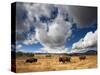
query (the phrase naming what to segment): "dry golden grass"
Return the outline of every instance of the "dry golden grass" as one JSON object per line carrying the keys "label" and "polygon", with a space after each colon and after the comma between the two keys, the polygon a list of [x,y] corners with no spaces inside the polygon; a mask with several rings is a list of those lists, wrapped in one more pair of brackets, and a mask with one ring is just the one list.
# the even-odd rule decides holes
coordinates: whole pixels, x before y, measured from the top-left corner
{"label": "dry golden grass", "polygon": [[97,59],[96,55],[90,55],[86,56],[86,58],[87,59],[83,60],[80,61],[78,56],[72,56],[71,62],[67,63],[68,62],[64,63],[59,62],[59,56],[55,55],[51,57],[46,57],[43,55],[38,55],[36,56],[38,59],[38,61],[34,63],[25,63],[26,59],[24,58],[19,58],[21,59],[17,58],[16,61],[16,72],[31,72],[44,71],[48,71],[63,70],[76,69],[91,68],[96,68],[97,66]]}

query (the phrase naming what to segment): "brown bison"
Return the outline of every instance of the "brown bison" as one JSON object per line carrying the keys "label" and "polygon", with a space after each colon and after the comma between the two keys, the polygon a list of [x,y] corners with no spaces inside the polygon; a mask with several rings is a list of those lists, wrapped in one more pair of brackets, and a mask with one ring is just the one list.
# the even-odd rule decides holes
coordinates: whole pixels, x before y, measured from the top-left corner
{"label": "brown bison", "polygon": [[81,60],[85,60],[86,58],[86,56],[79,56],[80,61]]}
{"label": "brown bison", "polygon": [[35,58],[32,58],[28,59],[24,62],[29,63],[37,62],[37,59]]}
{"label": "brown bison", "polygon": [[65,63],[66,62],[71,62],[71,57],[69,56],[65,57],[61,57],[59,58],[59,62]]}

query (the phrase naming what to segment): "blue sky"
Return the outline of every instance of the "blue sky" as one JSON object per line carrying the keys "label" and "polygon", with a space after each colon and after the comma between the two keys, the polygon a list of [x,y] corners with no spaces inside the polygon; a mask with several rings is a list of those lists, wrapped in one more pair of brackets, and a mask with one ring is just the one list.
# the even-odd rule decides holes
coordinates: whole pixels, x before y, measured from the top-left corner
{"label": "blue sky", "polygon": [[93,32],[97,29],[97,25],[95,24],[92,25],[92,26],[85,28],[78,28],[77,30],[76,26],[72,27],[73,30],[72,35],[69,39],[70,39],[70,40],[66,42],[66,47],[72,47],[72,44],[80,40],[80,38],[84,37],[86,34],[87,33],[91,31]]}
{"label": "blue sky", "polygon": [[[17,10],[16,10],[17,15],[16,16],[17,16],[16,21],[17,23],[16,23],[16,35],[17,35],[17,38],[16,38],[17,40],[16,40],[16,49],[17,49],[17,51],[23,51],[23,52],[49,52],[45,50],[42,50],[42,48],[46,47],[46,48],[49,48],[50,51],[50,47],[52,47],[51,49],[53,49],[53,46],[55,50],[55,48],[59,50],[59,47],[61,46],[62,47],[64,46],[64,48],[67,48],[67,49],[72,49],[72,47],[74,43],[78,42],[81,38],[84,38],[88,32],[93,32],[94,33],[97,30],[97,23],[96,23],[96,18],[94,18],[94,16],[91,17],[91,15],[89,15],[89,17],[93,18],[91,22],[91,18],[90,21],[86,21],[84,19],[80,18],[80,22],[78,24],[77,19],[75,19],[76,17],[79,16],[78,14],[77,16],[73,16],[72,15],[70,16],[70,13],[67,12],[68,10],[67,11],[64,8],[67,8],[68,6],[64,6],[62,5],[60,7],[58,6],[57,5],[55,6],[55,5],[49,5],[49,6],[47,4],[38,4],[38,6],[41,6],[41,7],[39,7],[38,8],[35,6],[35,4],[33,4],[33,6],[30,6],[30,4],[27,4],[28,3],[24,4],[24,3],[17,3],[17,8],[16,8]],[[40,39],[40,38],[43,38],[41,37],[39,38],[39,39],[36,38],[36,35],[37,33],[36,33],[36,29],[39,29],[40,28],[46,31],[46,33],[49,33],[50,32],[50,26],[55,23],[55,24],[59,24],[57,25],[58,27],[61,24],[61,25],[66,27],[65,25],[62,25],[65,24],[66,22],[68,22],[68,24],[70,23],[71,24],[71,26],[68,25],[68,27],[63,29],[65,29],[65,31],[67,30],[68,31],[68,33],[67,32],[65,32],[66,34],[62,37],[67,38],[65,39],[66,41],[63,40],[62,38],[61,40],[56,40],[55,38],[54,40],[56,40],[56,42],[58,42],[59,44],[58,44],[57,43],[55,44],[55,42],[54,43],[50,43],[50,42],[45,42],[45,40],[44,41]],[[59,41],[61,41],[63,43],[64,42],[64,44],[60,44]],[[61,18],[63,18],[63,20],[62,19],[61,20],[59,20],[60,19],[59,16],[61,16]],[[82,9],[86,10],[83,7]],[[43,6],[43,10],[42,10],[42,6]],[[68,36],[68,38],[64,36]],[[29,12],[32,14],[29,14]],[[88,16],[88,13],[87,13],[87,16]],[[61,36],[59,35],[60,33],[59,34],[57,33],[58,35]],[[60,39],[57,37],[57,39]],[[88,19],[89,20],[89,18],[87,17]],[[61,9],[60,7],[62,7]],[[75,8],[77,8],[76,6]],[[73,20],[75,20],[74,22]],[[59,23],[59,21],[61,22]],[[85,24],[84,26],[83,24]],[[47,26],[45,27],[45,25]],[[63,30],[61,32],[63,32]],[[62,35],[63,33],[61,33]],[[55,36],[57,35],[55,34]],[[55,45],[57,45],[57,47]],[[58,47],[58,45],[60,46]],[[51,34],[54,35],[54,34]],[[80,10],[79,11],[80,12]],[[59,12],[60,11],[60,13]],[[94,13],[92,15],[94,14]],[[56,20],[56,19],[58,19]],[[83,21],[81,22],[81,21]],[[42,24],[44,24],[42,25]],[[53,45],[54,44],[54,46]],[[62,46],[62,45],[64,45]],[[92,8],[92,7],[91,7]],[[70,11],[70,10],[69,11]],[[36,12],[35,12],[36,11]],[[82,14],[82,13],[81,13]],[[75,17],[75,18],[74,17]],[[62,23],[62,24],[61,23]],[[82,25],[81,24],[82,24]],[[71,32],[71,33],[70,33]],[[69,35],[70,34],[70,35]],[[44,36],[43,36],[44,37]],[[52,44],[52,45],[51,45]]]}

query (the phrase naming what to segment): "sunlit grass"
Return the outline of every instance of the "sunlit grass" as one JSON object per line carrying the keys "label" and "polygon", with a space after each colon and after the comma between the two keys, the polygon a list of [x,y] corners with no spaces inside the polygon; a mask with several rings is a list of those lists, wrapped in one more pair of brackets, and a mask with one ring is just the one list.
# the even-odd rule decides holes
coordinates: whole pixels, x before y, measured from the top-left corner
{"label": "sunlit grass", "polygon": [[98,67],[97,66],[97,60],[95,59],[97,59],[96,55],[90,55],[86,56],[86,59],[81,61],[80,61],[78,56],[72,56],[71,62],[67,63],[67,62],[63,64],[64,63],[59,62],[59,56],[56,55],[48,58],[49,57],[44,57],[44,54],[42,59],[42,54],[41,56],[39,55],[35,56],[38,58],[38,62],[32,63],[25,63],[25,60],[27,59],[23,58],[19,59],[18,57],[16,60],[16,72],[28,72],[43,71],[50,71],[54,70],[52,71],[57,70],[62,70],[77,69],[92,68]]}

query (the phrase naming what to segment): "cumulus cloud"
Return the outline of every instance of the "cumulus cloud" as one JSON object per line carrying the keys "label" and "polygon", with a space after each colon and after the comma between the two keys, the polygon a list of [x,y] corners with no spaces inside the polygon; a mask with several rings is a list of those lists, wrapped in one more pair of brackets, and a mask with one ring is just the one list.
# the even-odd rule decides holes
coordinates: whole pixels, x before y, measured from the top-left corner
{"label": "cumulus cloud", "polygon": [[71,24],[69,21],[65,21],[61,13],[60,12],[62,11],[60,11],[57,17],[53,22],[53,24],[52,22],[49,26],[48,24],[49,31],[47,33],[44,29],[40,28],[36,28],[36,36],[38,40],[44,47],[43,49],[48,51],[49,52],[56,52],[57,53],[62,52],[66,52],[64,48],[65,44],[67,38],[71,36],[72,31],[71,30],[72,25]]}
{"label": "cumulus cloud", "polygon": [[38,42],[35,36],[36,35],[31,35],[29,39],[28,37],[27,39],[23,41],[23,44],[28,45],[37,44]]}
{"label": "cumulus cloud", "polygon": [[67,26],[70,26],[70,23],[66,23],[63,25],[62,23],[62,25],[54,23],[53,24],[49,26],[49,30],[47,33],[45,30],[41,29],[36,29],[36,36],[37,38],[41,43],[42,44],[45,46],[52,47],[50,48],[55,47],[59,47],[60,45],[60,47],[64,45],[66,40],[71,34],[71,32],[70,27]]}
{"label": "cumulus cloud", "polygon": [[40,49],[41,50],[36,50],[32,52],[34,53],[47,53],[47,51]]}
{"label": "cumulus cloud", "polygon": [[23,32],[27,30],[28,30],[29,26],[28,28],[29,25],[27,25],[27,20],[28,16],[27,15],[28,13],[23,4],[24,3],[17,3],[16,6],[16,31]]}
{"label": "cumulus cloud", "polygon": [[79,49],[73,49],[67,53],[70,53],[68,54],[73,53],[84,53],[91,50],[96,51],[98,49],[95,47],[91,48],[87,48]]}
{"label": "cumulus cloud", "polygon": [[85,36],[85,37],[81,39],[77,42],[73,44],[72,48],[75,49],[75,48],[78,49],[89,48],[98,46],[97,45],[97,29],[94,33],[92,32],[88,32]]}
{"label": "cumulus cloud", "polygon": [[[16,24],[17,31],[19,31],[21,33],[28,31],[29,31],[30,27],[33,26],[35,27],[35,32],[36,33],[32,34],[25,39],[23,43],[27,45],[34,44],[38,42],[40,42],[44,47],[43,49],[48,51],[48,52],[52,51],[51,52],[55,51],[53,52],[65,52],[65,48],[64,46],[67,38],[71,36],[72,31],[71,29],[72,25],[69,19],[69,17],[67,11],[67,7],[65,6],[60,6],[49,4],[40,4],[34,3],[36,4],[23,3],[19,3],[18,5],[17,3],[16,10],[16,15],[17,17],[16,22],[17,26]],[[21,34],[22,35],[17,34],[17,38],[22,40],[23,39],[23,35]],[[46,22],[41,21],[41,16],[43,21],[45,19]],[[49,20],[50,22],[47,21]]]}
{"label": "cumulus cloud", "polygon": [[22,46],[23,45],[20,44],[16,45],[16,49],[20,49]]}
{"label": "cumulus cloud", "polygon": [[[17,38],[16,36],[17,40],[25,40],[25,38],[23,36],[23,32],[26,32],[30,30],[31,26],[37,27],[40,28],[45,28],[43,29],[47,28],[44,26],[47,26],[43,24],[40,18],[42,17],[42,20],[45,20],[43,19],[48,20],[46,19],[52,17],[51,16],[52,11],[55,15],[54,11],[55,13],[54,9],[54,5],[43,4],[39,4],[35,3],[36,4],[24,3],[17,3],[16,6],[16,34]],[[48,18],[45,19],[46,16]],[[19,31],[20,33],[21,34],[18,33]]]}
{"label": "cumulus cloud", "polygon": [[45,47],[40,49],[43,51],[45,51],[49,53],[68,53],[69,51],[69,49],[67,48],[61,47],[53,48]]}

